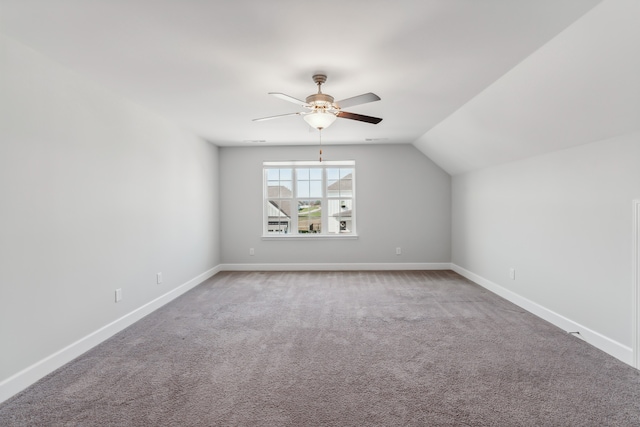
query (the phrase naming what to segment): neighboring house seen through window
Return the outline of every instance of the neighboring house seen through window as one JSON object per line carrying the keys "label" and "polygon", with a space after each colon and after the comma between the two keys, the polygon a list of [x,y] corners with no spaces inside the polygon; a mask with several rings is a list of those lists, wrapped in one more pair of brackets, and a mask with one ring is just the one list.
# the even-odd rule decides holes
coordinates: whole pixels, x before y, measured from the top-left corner
{"label": "neighboring house seen through window", "polygon": [[328,161],[322,162],[300,161],[298,162],[264,162],[264,214],[263,225],[264,235],[271,236],[294,235],[355,235],[355,161]]}

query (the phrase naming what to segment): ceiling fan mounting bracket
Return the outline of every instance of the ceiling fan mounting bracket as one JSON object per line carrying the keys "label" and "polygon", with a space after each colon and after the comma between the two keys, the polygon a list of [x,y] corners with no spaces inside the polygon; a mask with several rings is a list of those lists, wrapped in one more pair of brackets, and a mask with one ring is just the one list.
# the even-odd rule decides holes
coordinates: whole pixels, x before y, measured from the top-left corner
{"label": "ceiling fan mounting bracket", "polygon": [[327,76],[323,74],[316,74],[314,75],[313,76],[313,80],[316,84],[320,85],[325,83],[327,79]]}
{"label": "ceiling fan mounting bracket", "polygon": [[306,103],[310,105],[314,109],[326,109],[335,108],[334,103],[334,98],[327,94],[323,94],[321,91],[321,85],[326,82],[327,78],[326,74],[316,74],[312,77],[317,86],[318,86],[318,90],[317,94],[312,94],[306,98]]}

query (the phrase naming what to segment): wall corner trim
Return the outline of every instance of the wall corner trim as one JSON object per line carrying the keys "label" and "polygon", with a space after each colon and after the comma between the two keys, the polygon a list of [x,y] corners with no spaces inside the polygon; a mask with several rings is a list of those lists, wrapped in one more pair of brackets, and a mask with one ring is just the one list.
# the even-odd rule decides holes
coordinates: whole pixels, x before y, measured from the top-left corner
{"label": "wall corner trim", "polygon": [[633,366],[633,353],[632,349],[597,332],[590,329],[528,299],[519,295],[464,268],[452,263],[452,270],[475,283],[541,318],[566,331],[579,331],[581,338],[588,343],[629,365]]}
{"label": "wall corner trim", "polygon": [[10,398],[52,372],[104,341],[156,310],[218,273],[221,269],[219,265],[202,273],[181,285],[147,303],[67,346],[0,382],[0,403]]}

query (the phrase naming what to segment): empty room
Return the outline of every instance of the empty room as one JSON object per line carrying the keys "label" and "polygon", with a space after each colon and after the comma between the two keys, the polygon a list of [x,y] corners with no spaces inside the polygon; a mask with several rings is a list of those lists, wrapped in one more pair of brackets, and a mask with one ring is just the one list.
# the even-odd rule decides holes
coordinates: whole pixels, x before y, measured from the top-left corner
{"label": "empty room", "polygon": [[636,0],[496,0],[304,1],[0,0],[0,426],[640,426],[640,3]]}

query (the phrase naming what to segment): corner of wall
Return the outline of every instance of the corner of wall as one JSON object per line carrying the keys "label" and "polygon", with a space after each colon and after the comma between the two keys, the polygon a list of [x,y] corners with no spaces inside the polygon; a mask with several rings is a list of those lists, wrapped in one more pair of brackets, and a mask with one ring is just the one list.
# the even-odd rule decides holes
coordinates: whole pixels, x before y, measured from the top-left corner
{"label": "corner of wall", "polygon": [[219,264],[166,293],[78,340],[4,380],[0,384],[0,403],[10,398],[52,372],[69,362],[156,310],[207,280],[222,270]]}
{"label": "corner of wall", "polygon": [[565,317],[543,306],[506,289],[505,288],[455,264],[452,264],[452,270],[497,295],[511,302],[533,314],[568,332],[578,332],[580,338],[597,348],[605,352],[619,360],[630,365],[634,366],[633,355],[632,349],[603,335]]}

